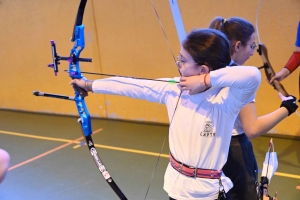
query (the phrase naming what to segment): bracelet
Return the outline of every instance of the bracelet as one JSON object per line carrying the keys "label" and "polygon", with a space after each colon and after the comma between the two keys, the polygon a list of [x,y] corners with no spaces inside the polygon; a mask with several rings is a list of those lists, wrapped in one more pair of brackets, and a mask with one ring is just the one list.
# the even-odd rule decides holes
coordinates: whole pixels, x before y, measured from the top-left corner
{"label": "bracelet", "polygon": [[87,82],[89,81],[85,81],[85,88],[83,88],[87,91],[88,91],[88,87]]}
{"label": "bracelet", "polygon": [[206,82],[206,77],[208,73],[207,72],[204,76],[204,85],[207,86],[208,86]]}
{"label": "bracelet", "polygon": [[92,81],[87,81],[89,80],[85,81],[85,88],[84,88],[87,92],[92,91],[92,87],[90,88],[91,87],[87,84],[90,82],[94,82]]}

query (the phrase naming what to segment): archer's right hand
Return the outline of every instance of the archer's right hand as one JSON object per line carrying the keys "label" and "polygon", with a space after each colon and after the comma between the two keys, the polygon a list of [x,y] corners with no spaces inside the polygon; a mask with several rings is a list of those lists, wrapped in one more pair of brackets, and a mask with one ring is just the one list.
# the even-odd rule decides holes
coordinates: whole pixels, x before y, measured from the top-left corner
{"label": "archer's right hand", "polygon": [[199,93],[204,91],[210,87],[211,85],[209,80],[208,86],[205,80],[206,76],[209,76],[209,74],[201,74],[203,75],[198,75],[186,77],[181,77],[180,79],[180,83],[179,83],[181,91],[182,90],[188,90],[190,95],[198,94]]}

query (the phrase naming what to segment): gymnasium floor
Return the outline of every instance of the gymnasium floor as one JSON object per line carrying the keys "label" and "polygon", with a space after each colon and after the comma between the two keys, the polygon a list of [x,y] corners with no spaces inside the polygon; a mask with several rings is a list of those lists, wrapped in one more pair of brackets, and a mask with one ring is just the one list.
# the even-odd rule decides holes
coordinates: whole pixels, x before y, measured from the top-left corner
{"label": "gymnasium floor", "polygon": [[[42,200],[46,199],[67,200],[97,199],[102,200],[117,200],[118,198],[105,181],[96,166],[87,148],[84,144],[79,126],[76,117],[69,117],[0,110],[0,148],[7,150],[11,156],[11,167],[4,182],[0,186],[0,200]],[[108,171],[129,200],[143,200],[150,182],[153,171],[157,161],[156,153],[160,152],[162,144],[168,130],[168,126],[94,119],[92,121],[94,133],[93,138],[98,152]],[[272,196],[277,189],[279,200],[300,200],[300,191],[294,188],[300,184],[300,140],[278,138],[274,138],[275,149],[278,155],[279,165],[277,172],[271,181],[270,190]],[[166,141],[147,196],[147,200],[168,200],[167,195],[162,188],[164,171],[167,165],[168,145]],[[262,137],[252,140],[260,169],[268,147],[269,137]]]}

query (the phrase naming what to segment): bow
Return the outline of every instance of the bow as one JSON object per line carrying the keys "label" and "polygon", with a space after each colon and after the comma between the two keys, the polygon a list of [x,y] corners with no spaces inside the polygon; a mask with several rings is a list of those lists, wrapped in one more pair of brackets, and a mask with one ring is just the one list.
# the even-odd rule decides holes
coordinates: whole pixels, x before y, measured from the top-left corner
{"label": "bow", "polygon": [[[267,79],[270,80],[275,74],[275,73],[272,67],[268,58],[268,54],[266,46],[260,41],[260,37],[258,27],[258,16],[262,0],[260,0],[256,15],[256,33],[258,40],[258,47],[257,51],[258,53],[261,57],[263,62],[263,66],[261,67],[259,67],[259,69],[264,68]],[[279,81],[275,80],[274,80],[272,84],[273,88],[285,96],[289,96],[289,95],[283,86]]]}
{"label": "bow", "polygon": [[[275,74],[275,73],[272,67],[268,58],[268,54],[266,46],[261,42],[258,27],[258,16],[261,4],[262,4],[262,0],[260,0],[257,11],[256,16],[256,33],[258,40],[258,47],[257,51],[260,56],[261,57],[263,62],[263,66],[258,69],[264,68],[267,79],[270,80]],[[269,184],[269,180],[266,175],[266,177],[262,175],[260,184],[259,185],[257,181],[257,185],[258,195],[260,200],[263,200],[264,196],[268,196],[270,200],[274,200],[274,197],[270,197],[268,194],[268,190],[267,189]],[[283,86],[279,81],[275,80],[274,80],[272,84],[275,90],[276,90],[285,96],[289,96],[289,95],[286,91]],[[271,147],[272,143],[270,142],[269,154]],[[269,162],[267,167],[268,169],[269,167]],[[275,197],[276,199],[276,195],[275,193]]]}
{"label": "bow", "polygon": [[[87,92],[77,86],[74,86],[75,96],[71,97],[60,95],[38,92],[40,91],[34,91],[33,94],[37,96],[41,96],[57,98],[70,100],[75,101],[78,112],[80,116],[78,122],[80,123],[82,132],[86,140],[86,143],[93,158],[99,170],[104,178],[117,195],[121,200],[128,200],[125,196],[114,181],[108,172],[99,156],[95,147],[92,139],[92,135],[91,118],[84,99],[87,95]],[[52,51],[53,63],[49,64],[48,66],[53,68],[55,75],[57,75],[58,69],[58,65],[60,64],[60,60],[64,60],[69,62],[69,74],[70,78],[75,79],[79,79],[83,78],[80,68],[80,62],[90,62],[93,60],[90,58],[80,58],[80,54],[85,46],[84,30],[84,26],[82,23],[85,7],[87,0],[81,0],[78,10],[75,22],[71,40],[74,44],[73,48],[71,49],[69,57],[62,57],[57,54],[55,42],[52,39],[51,43]]]}
{"label": "bow", "polygon": [[[92,156],[99,170],[102,174],[104,178],[121,200],[128,200],[125,196],[114,181],[106,169],[98,154],[93,142],[92,137],[92,131],[90,115],[86,105],[84,99],[88,95],[86,91],[75,85],[74,86],[75,96],[73,97],[63,95],[47,93],[37,91],[33,91],[34,96],[40,96],[63,99],[68,100],[75,101],[78,112],[80,116],[78,121],[81,125],[82,132],[85,137],[87,145]],[[68,57],[59,56],[56,50],[56,44],[52,39],[51,43],[53,63],[52,63],[47,66],[53,68],[55,76],[57,75],[58,71],[58,66],[61,60],[68,61],[69,63],[69,68],[68,72],[71,79],[79,79],[83,78],[82,73],[97,74],[92,72],[81,72],[80,67],[80,62],[92,62],[92,58],[80,58],[80,54],[85,46],[84,30],[84,26],[82,23],[85,7],[87,0],[81,0],[80,3],[75,22],[71,39],[74,45],[70,52],[70,56]],[[154,8],[162,29],[169,45],[170,50],[176,64],[176,60],[171,48],[160,20],[156,9],[152,0],[151,0],[153,8]],[[98,75],[113,76],[117,76],[119,75],[105,74],[100,74]],[[172,5],[174,5],[172,0],[170,0],[170,5],[173,11]],[[185,37],[185,31],[183,33],[181,40]],[[130,77],[130,78],[141,79],[145,78]],[[178,83],[175,81],[166,81],[172,83]],[[181,92],[180,94],[177,103],[178,104],[180,98]],[[146,199],[147,195],[150,185],[149,186],[145,198]],[[177,106],[177,104],[173,115],[174,116]],[[179,11],[177,3],[175,5]],[[155,81],[161,81],[163,80],[153,80]],[[147,79],[145,80],[152,80],[154,79]],[[126,77],[124,76],[118,76],[121,77]],[[172,123],[172,119],[170,123]],[[154,170],[155,172],[156,166]]]}

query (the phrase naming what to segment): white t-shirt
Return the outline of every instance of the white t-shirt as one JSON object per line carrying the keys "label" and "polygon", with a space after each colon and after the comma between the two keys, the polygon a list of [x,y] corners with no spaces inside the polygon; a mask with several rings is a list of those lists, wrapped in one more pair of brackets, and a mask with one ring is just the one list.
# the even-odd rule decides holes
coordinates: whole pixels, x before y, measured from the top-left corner
{"label": "white t-shirt", "polygon": [[[161,103],[166,105],[169,118],[169,122],[174,117],[169,130],[169,146],[174,158],[185,164],[199,168],[220,170],[226,162],[233,126],[236,118],[241,108],[254,97],[255,92],[260,84],[261,76],[259,70],[255,67],[246,67],[229,67],[209,72],[210,76],[212,87],[205,92],[194,95],[189,95],[187,91],[183,91],[181,95],[179,85],[166,82],[132,79],[134,78],[112,78],[97,80],[93,83],[93,93],[115,94]],[[164,188],[170,197],[180,200],[207,200],[216,199],[219,191],[219,179],[214,179],[192,178],[184,176],[172,168],[169,163],[165,175]],[[229,178],[222,174],[222,182],[226,192],[230,189],[233,185]]]}
{"label": "white t-shirt", "polygon": [[[244,131],[240,117],[240,115],[238,115],[234,124],[234,127],[232,132],[232,136],[235,136],[240,135],[246,132]],[[234,65],[234,60],[231,60],[230,64],[228,65],[231,67],[233,67],[237,65],[232,66],[233,63]],[[251,101],[251,102],[255,102],[255,99]]]}

